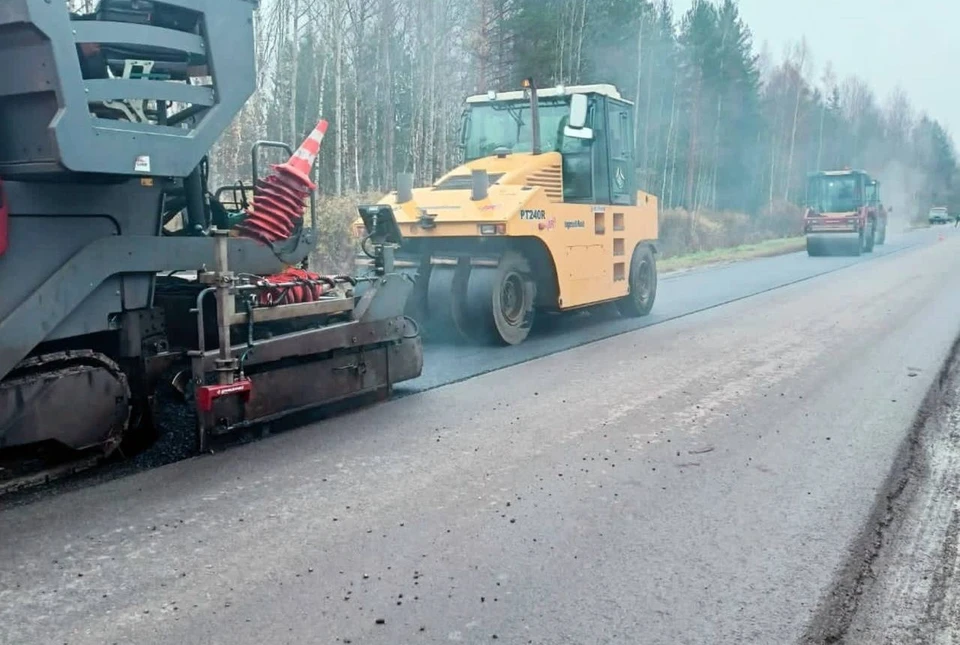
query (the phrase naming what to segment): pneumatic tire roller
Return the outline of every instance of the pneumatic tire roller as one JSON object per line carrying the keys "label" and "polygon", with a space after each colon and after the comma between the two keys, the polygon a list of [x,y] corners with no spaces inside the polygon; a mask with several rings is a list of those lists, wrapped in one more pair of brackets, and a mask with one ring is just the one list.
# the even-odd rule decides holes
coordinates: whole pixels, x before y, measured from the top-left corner
{"label": "pneumatic tire roller", "polygon": [[[523,343],[538,320],[613,304],[624,316],[637,317],[649,314],[656,300],[658,214],[656,197],[636,189],[633,137],[634,106],[609,84],[539,90],[528,80],[523,91],[468,97],[462,136],[464,162],[430,186],[414,189],[411,175],[399,175],[396,189],[377,203],[359,206],[361,217],[395,218],[402,241],[396,253],[397,265],[414,277],[416,285],[407,313],[423,325],[425,337],[507,345]],[[364,238],[366,228],[359,219],[356,230],[365,253],[372,257]]]}

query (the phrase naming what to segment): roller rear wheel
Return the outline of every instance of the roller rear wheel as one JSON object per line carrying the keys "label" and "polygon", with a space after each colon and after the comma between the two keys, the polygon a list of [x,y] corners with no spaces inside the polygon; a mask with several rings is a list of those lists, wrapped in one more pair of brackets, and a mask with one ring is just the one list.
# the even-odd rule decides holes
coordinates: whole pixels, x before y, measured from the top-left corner
{"label": "roller rear wheel", "polygon": [[657,290],[657,280],[656,261],[653,253],[649,246],[641,245],[635,249],[630,263],[629,284],[629,294],[617,302],[617,306],[622,316],[627,317],[641,317],[649,314],[654,304]]}

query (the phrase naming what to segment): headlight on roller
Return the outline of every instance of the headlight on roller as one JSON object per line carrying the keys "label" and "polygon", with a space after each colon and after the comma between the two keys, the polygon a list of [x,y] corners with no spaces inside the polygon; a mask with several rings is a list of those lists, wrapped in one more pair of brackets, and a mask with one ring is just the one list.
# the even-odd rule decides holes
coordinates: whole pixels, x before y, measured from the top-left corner
{"label": "headlight on roller", "polygon": [[506,227],[502,222],[498,224],[483,224],[479,225],[479,231],[481,235],[504,235]]}

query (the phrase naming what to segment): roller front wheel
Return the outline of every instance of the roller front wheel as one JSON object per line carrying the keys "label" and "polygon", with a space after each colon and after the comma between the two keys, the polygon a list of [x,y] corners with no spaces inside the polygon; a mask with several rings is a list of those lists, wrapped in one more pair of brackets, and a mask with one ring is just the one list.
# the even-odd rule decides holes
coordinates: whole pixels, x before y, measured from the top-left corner
{"label": "roller front wheel", "polygon": [[464,304],[469,328],[464,330],[471,338],[503,345],[518,345],[526,339],[533,325],[535,314],[536,284],[532,277],[529,262],[517,252],[508,251],[500,259],[497,267],[473,267],[469,277]]}

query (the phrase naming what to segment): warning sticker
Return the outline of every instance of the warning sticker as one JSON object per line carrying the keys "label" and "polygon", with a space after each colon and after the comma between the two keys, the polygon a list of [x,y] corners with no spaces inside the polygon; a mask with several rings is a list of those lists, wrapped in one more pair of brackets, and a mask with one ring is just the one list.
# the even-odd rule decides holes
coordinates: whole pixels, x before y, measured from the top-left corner
{"label": "warning sticker", "polygon": [[141,155],[136,158],[134,168],[135,172],[140,172],[147,173],[151,172],[151,161],[149,155]]}

